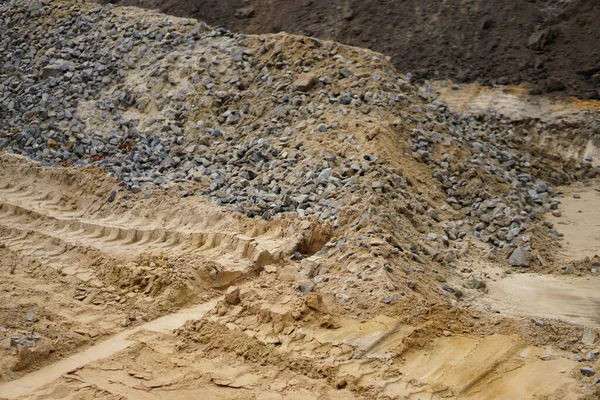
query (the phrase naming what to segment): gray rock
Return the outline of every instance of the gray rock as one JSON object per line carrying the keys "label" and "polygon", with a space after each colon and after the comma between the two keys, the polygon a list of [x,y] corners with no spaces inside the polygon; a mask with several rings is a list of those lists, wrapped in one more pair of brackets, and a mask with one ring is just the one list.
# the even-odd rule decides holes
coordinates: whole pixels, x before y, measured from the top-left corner
{"label": "gray rock", "polygon": [[582,367],[580,370],[580,371],[584,376],[589,377],[594,376],[595,374],[595,372],[593,368],[589,367]]}
{"label": "gray rock", "polygon": [[582,337],[581,342],[585,345],[591,346],[592,345],[596,342],[596,335],[592,330],[588,328],[584,328],[583,336]]}
{"label": "gray rock", "polygon": [[42,76],[45,80],[46,79],[50,77],[56,77],[62,75],[62,69],[59,65],[55,64],[45,66],[42,70]]}
{"label": "gray rock", "polygon": [[329,168],[324,168],[320,173],[316,179],[316,183],[322,185],[326,184],[329,180],[333,172],[333,169]]}
{"label": "gray rock", "polygon": [[384,298],[384,303],[387,304],[394,304],[398,302],[399,300],[399,296],[396,294],[392,295],[389,295]]}
{"label": "gray rock", "polygon": [[531,318],[531,320],[535,325],[539,327],[543,327],[545,326],[544,322],[536,318]]}
{"label": "gray rock", "polygon": [[305,295],[313,291],[316,286],[315,282],[311,280],[307,280],[300,282],[298,285],[298,289]]}
{"label": "gray rock", "polygon": [[530,252],[526,249],[522,247],[517,247],[513,252],[509,258],[509,263],[511,266],[524,267],[529,267],[532,260],[532,256]]}
{"label": "gray rock", "polygon": [[444,291],[445,291],[449,293],[455,293],[455,289],[449,284],[448,283],[444,283],[442,287]]}
{"label": "gray rock", "polygon": [[473,290],[474,289],[480,290],[485,288],[486,286],[485,281],[482,277],[478,276],[473,276],[471,280],[470,286]]}
{"label": "gray rock", "polygon": [[37,313],[35,309],[31,309],[27,311],[26,316],[26,320],[29,322],[36,322],[40,319],[37,317]]}
{"label": "gray rock", "polygon": [[338,294],[337,293],[336,298],[339,303],[348,303],[351,299],[351,297],[345,294]]}

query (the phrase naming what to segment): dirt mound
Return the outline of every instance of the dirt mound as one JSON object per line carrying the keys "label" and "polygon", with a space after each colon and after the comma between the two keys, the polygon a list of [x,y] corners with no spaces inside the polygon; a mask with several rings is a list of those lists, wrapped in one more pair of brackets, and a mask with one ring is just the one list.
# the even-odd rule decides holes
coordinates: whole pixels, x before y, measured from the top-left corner
{"label": "dirt mound", "polygon": [[600,6],[595,0],[555,1],[516,1],[508,2],[501,0],[464,2],[456,0],[441,2],[434,0],[387,1],[374,0],[292,1],[244,0],[226,1],[202,0],[116,0],[118,4],[155,8],[174,15],[197,18],[216,26],[223,26],[234,31],[258,34],[283,31],[337,41],[356,46],[367,47],[392,57],[392,62],[399,71],[412,74],[418,78],[439,78],[450,77],[460,82],[477,80],[486,84],[531,82],[535,91],[558,91],[562,90],[586,98],[600,98],[600,52],[595,44],[600,40],[600,27],[596,22],[600,16]]}

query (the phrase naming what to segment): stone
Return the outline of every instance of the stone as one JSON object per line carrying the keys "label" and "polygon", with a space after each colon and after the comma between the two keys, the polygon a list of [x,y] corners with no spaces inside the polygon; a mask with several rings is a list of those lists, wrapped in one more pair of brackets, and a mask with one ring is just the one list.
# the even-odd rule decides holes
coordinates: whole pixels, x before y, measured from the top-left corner
{"label": "stone", "polygon": [[321,294],[313,292],[311,292],[307,294],[306,299],[306,303],[307,307],[316,311],[326,313],[327,309],[323,301]]}
{"label": "stone", "polygon": [[526,249],[522,247],[517,247],[512,253],[509,259],[509,263],[511,266],[524,267],[529,267],[532,260],[532,256],[530,252]]}
{"label": "stone", "polygon": [[51,64],[44,67],[43,66],[42,73],[42,77],[45,79],[52,77],[57,77],[61,75],[62,75],[62,69],[59,65],[53,64]]}
{"label": "stone", "polygon": [[455,289],[448,283],[444,283],[443,287],[442,285],[443,290],[449,293],[455,293]]}
{"label": "stone", "polygon": [[327,184],[333,172],[334,171],[330,168],[324,168],[320,173],[316,179],[316,183],[322,185]]}
{"label": "stone", "polygon": [[295,252],[291,257],[292,260],[299,261],[303,259],[303,257],[301,253],[297,252]]}
{"label": "stone", "polygon": [[539,327],[543,327],[545,326],[544,322],[536,318],[531,318],[531,320],[535,325]]}
{"label": "stone", "polygon": [[241,300],[240,297],[240,290],[237,286],[232,286],[227,289],[227,290],[225,294],[225,301],[226,303],[231,305],[235,305],[239,304]]}
{"label": "stone", "polygon": [[306,295],[311,292],[313,291],[316,286],[316,284],[311,280],[306,280],[299,283],[298,288],[302,293]]}
{"label": "stone", "polygon": [[27,311],[26,316],[26,320],[29,322],[36,322],[40,319],[37,317],[37,313],[35,309],[31,309]]}
{"label": "stone", "polygon": [[539,30],[533,33],[529,38],[527,42],[527,47],[538,51],[542,50],[551,43],[555,36],[554,30],[546,29],[542,29],[544,30]]}
{"label": "stone", "polygon": [[351,297],[345,294],[338,294],[340,293],[336,294],[336,298],[339,303],[348,303],[351,299]]}
{"label": "stone", "polygon": [[595,372],[593,368],[589,367],[582,367],[580,370],[581,374],[582,374],[587,377],[590,377],[595,375]]}
{"label": "stone", "polygon": [[299,75],[294,82],[291,88],[296,91],[301,91],[306,92],[310,90],[314,86],[317,81],[316,75],[309,73],[305,73]]}
{"label": "stone", "polygon": [[292,322],[294,319],[292,314],[292,310],[287,307],[282,306],[278,305],[271,305],[268,309],[268,313],[270,318],[273,322],[288,323]]}
{"label": "stone", "polygon": [[473,276],[471,280],[470,288],[480,290],[485,288],[486,286],[485,281],[482,277],[478,276]]}
{"label": "stone", "polygon": [[596,341],[596,334],[590,329],[586,327],[585,329],[584,327],[583,335],[581,341],[584,345],[590,346],[594,344]]}
{"label": "stone", "polygon": [[243,7],[236,10],[234,16],[239,19],[243,19],[252,18],[255,16],[255,10],[253,6],[249,5],[250,6]]}

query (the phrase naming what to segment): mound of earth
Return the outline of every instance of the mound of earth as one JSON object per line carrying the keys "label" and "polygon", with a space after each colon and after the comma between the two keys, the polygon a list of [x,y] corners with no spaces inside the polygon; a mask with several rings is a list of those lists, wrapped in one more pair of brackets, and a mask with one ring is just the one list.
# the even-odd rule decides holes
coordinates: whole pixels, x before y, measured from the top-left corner
{"label": "mound of earth", "polygon": [[[459,113],[432,93],[431,87],[416,87],[378,52],[286,33],[258,36],[235,33],[197,21],[129,7],[49,0],[8,2],[0,5],[0,255],[0,395],[9,398],[138,398],[185,397],[278,399],[289,396],[340,398],[498,398],[584,398],[598,392],[594,376],[599,365],[593,307],[585,303],[585,313],[573,316],[572,306],[546,310],[513,307],[502,293],[514,293],[516,284],[506,277],[528,272],[530,286],[539,291],[544,274],[595,281],[600,260],[595,254],[575,255],[560,227],[561,221],[581,223],[565,198],[569,187],[594,187],[598,173],[598,113],[585,111],[543,119],[489,112]],[[559,292],[554,301],[569,297]]]}
{"label": "mound of earth", "polygon": [[434,79],[450,77],[459,82],[478,81],[487,84],[514,84],[529,82],[535,92],[567,91],[583,98],[600,98],[600,53],[596,44],[600,39],[600,27],[596,22],[600,16],[600,6],[595,0],[511,1],[460,1],[412,0],[408,1],[376,0],[295,1],[239,0],[232,1],[196,0],[116,0],[115,3],[155,9],[178,16],[192,17],[239,32],[258,34],[282,31],[332,40],[356,46],[367,47],[390,56],[394,66],[403,73],[412,73],[413,77]]}

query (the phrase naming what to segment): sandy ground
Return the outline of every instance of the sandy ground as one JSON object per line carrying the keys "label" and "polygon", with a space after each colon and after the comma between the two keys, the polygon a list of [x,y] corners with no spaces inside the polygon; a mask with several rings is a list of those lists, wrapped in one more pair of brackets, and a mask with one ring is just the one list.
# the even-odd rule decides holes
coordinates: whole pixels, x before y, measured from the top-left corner
{"label": "sandy ground", "polygon": [[[102,179],[97,171],[35,169],[28,172],[20,186],[5,182],[0,192],[3,232],[1,265],[2,357],[3,372],[0,393],[2,398],[53,399],[123,398],[132,399],[186,398],[195,397],[232,399],[359,398],[462,399],[577,398],[588,390],[578,377],[578,363],[572,360],[571,353],[557,347],[532,345],[513,328],[491,336],[489,316],[471,310],[453,322],[452,314],[426,317],[422,313],[398,312],[397,317],[379,315],[365,321],[328,313],[333,299],[316,295],[299,300],[270,269],[296,248],[298,238],[278,222],[244,228],[243,220],[203,206],[197,221],[181,221],[176,217],[185,204],[171,204],[157,195],[152,208],[107,204],[96,212],[113,186],[111,179]],[[565,277],[562,291],[553,289],[553,302],[536,292],[540,276],[515,275],[490,285],[488,299],[504,316],[528,314],[527,309],[536,310],[536,315],[596,326],[594,310],[590,306],[593,282],[585,282],[586,292],[575,281]],[[5,178],[27,169],[28,161],[7,156],[2,159]],[[583,302],[560,306],[571,285],[576,285]],[[32,341],[32,347],[13,347],[11,341]],[[76,201],[58,193],[79,193]],[[234,281],[236,285],[225,293],[221,288]],[[580,318],[567,318],[576,311]],[[530,285],[527,291],[516,285]]]}
{"label": "sandy ground", "polygon": [[566,259],[575,254],[581,258],[590,257],[600,254],[600,182],[595,182],[594,184],[587,186],[577,184],[563,189],[564,195],[561,199],[561,217],[550,215],[547,218],[554,223],[556,230],[564,235],[563,248],[563,253]]}

